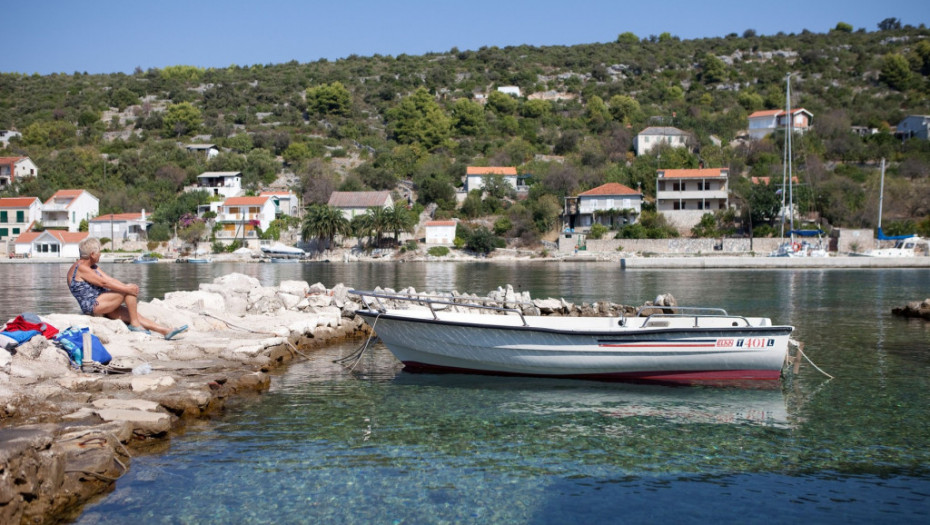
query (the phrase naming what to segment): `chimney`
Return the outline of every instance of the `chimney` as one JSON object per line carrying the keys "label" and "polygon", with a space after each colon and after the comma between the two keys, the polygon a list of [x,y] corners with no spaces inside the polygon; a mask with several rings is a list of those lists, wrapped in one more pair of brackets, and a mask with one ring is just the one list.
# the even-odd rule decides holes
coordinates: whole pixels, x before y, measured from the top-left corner
{"label": "chimney", "polygon": [[146,219],[145,215],[145,209],[142,209],[141,212],[141,222],[143,222],[144,223]]}

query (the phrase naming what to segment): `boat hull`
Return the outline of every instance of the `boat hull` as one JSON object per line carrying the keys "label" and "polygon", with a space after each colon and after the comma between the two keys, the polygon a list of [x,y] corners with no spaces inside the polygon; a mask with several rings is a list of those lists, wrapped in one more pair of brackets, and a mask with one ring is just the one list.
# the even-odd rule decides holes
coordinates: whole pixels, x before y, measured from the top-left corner
{"label": "boat hull", "polygon": [[[577,330],[518,325],[494,326],[490,324],[385,314],[363,310],[358,312],[368,320],[389,350],[411,371],[448,372],[561,377],[609,380],[652,381],[683,383],[778,380],[786,357],[788,341],[792,328],[787,326],[680,328],[635,328],[616,326],[601,330]],[[504,316],[478,316],[487,318],[518,319]]]}

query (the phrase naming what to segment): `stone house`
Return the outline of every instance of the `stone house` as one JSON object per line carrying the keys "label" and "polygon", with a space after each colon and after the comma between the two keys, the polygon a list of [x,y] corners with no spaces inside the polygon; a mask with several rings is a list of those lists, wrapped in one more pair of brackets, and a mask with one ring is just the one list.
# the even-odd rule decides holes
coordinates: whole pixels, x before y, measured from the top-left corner
{"label": "stone house", "polygon": [[[748,116],[748,132],[751,138],[755,140],[759,140],[776,131],[785,129],[787,125],[787,113],[783,110],[764,110],[754,112]],[[791,109],[791,115],[792,121],[791,126],[794,132],[800,133],[804,133],[811,128],[812,113],[803,108]]]}
{"label": "stone house", "polygon": [[29,230],[35,222],[41,220],[42,206],[41,200],[36,197],[14,197],[10,198],[0,198],[0,241],[8,241]]}
{"label": "stone house", "polygon": [[381,208],[390,209],[394,205],[390,191],[376,191],[344,192],[334,191],[329,198],[328,205],[339,209],[348,221],[356,216],[365,214],[369,208]]}
{"label": "stone house", "polygon": [[666,144],[672,147],[690,147],[693,140],[691,134],[677,128],[668,126],[650,126],[638,133],[634,139],[634,150],[637,156],[645,154],[661,144]]}

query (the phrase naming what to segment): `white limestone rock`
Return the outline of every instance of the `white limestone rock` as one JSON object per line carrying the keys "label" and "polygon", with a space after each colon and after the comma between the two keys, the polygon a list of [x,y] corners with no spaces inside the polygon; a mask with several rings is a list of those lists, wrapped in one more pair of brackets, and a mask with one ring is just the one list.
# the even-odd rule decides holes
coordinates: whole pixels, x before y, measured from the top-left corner
{"label": "white limestone rock", "polygon": [[278,286],[278,291],[282,293],[290,294],[295,296],[302,297],[306,296],[311,287],[306,281],[298,281],[295,280],[291,281],[282,281]]}
{"label": "white limestone rock", "polygon": [[168,388],[176,384],[176,380],[171,376],[167,375],[155,376],[148,375],[144,376],[134,376],[131,381],[131,389],[136,392],[141,392]]}

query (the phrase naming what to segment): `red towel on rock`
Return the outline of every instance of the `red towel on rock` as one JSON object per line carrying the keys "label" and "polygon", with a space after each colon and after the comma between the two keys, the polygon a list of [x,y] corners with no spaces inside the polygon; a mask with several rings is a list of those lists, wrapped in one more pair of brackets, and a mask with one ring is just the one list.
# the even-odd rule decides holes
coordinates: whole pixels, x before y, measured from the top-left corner
{"label": "red towel on rock", "polygon": [[14,320],[7,323],[3,331],[26,331],[35,330],[41,333],[47,339],[52,339],[59,331],[58,329],[47,323],[42,322],[38,323],[30,322],[24,319],[22,315],[18,315]]}

